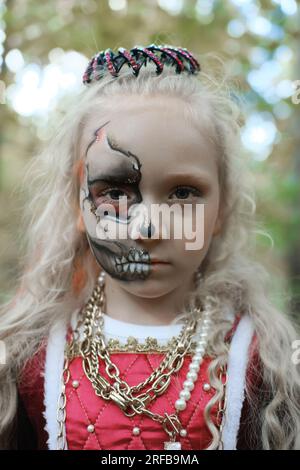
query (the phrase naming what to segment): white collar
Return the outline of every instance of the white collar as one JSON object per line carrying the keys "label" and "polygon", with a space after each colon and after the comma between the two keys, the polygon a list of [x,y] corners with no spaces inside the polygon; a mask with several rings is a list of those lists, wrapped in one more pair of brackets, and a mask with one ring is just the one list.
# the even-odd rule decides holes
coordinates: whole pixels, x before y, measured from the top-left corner
{"label": "white collar", "polygon": [[[153,337],[157,339],[159,344],[164,344],[174,336],[178,335],[182,329],[183,323],[164,325],[144,325],[131,323],[113,318],[104,313],[103,317],[104,319],[104,325],[103,332],[106,339],[117,339],[122,343],[126,343],[128,337],[132,336],[141,342],[142,342],[148,337]],[[73,314],[71,320],[72,329],[76,325],[79,308]],[[81,327],[80,333],[82,336],[83,330]]]}

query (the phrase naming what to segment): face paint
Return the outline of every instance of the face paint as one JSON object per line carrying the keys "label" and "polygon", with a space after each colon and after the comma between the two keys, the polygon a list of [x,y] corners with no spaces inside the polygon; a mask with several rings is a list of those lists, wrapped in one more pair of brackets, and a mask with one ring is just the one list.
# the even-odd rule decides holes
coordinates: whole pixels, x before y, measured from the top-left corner
{"label": "face paint", "polygon": [[[104,239],[97,237],[97,224],[106,217],[118,224],[129,224],[130,220],[127,213],[119,213],[119,199],[111,199],[104,195],[114,191],[127,193],[127,201],[129,205],[142,203],[142,198],[139,188],[141,177],[141,165],[138,157],[129,151],[123,150],[113,137],[107,135],[104,128],[109,121],[95,131],[95,137],[87,147],[86,154],[85,174],[80,191],[80,203],[89,243],[96,260],[105,271],[114,278],[125,281],[142,280],[149,276],[151,267],[149,253],[133,244],[133,240],[127,239],[118,240]],[[103,212],[103,207],[108,210]],[[104,154],[99,155],[100,151]],[[92,145],[98,143],[101,145]],[[100,208],[102,212],[100,217]]]}

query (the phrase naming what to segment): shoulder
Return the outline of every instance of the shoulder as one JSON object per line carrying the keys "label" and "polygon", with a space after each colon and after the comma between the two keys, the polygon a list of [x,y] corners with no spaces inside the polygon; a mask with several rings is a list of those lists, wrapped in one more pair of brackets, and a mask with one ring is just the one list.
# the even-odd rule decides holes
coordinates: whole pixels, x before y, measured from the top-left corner
{"label": "shoulder", "polygon": [[44,407],[44,373],[47,341],[43,341],[33,356],[26,361],[18,378],[18,385],[17,383],[18,395],[17,424],[17,441],[18,449],[31,449],[44,448],[47,437],[44,430],[45,424],[43,415]]}
{"label": "shoulder", "polygon": [[237,449],[242,450],[262,450],[261,431],[261,422],[262,410],[267,394],[263,379],[263,364],[260,357],[259,344],[258,335],[254,329],[248,352],[248,359],[245,377],[245,395],[242,408],[240,423],[237,442]]}
{"label": "shoulder", "polygon": [[27,359],[22,368],[18,378],[18,389],[21,394],[29,393],[31,389],[35,389],[38,384],[39,387],[42,383],[43,372],[45,365],[45,361],[47,345],[47,341],[46,339],[41,342],[39,346],[35,352],[31,357]]}
{"label": "shoulder", "polygon": [[[19,412],[24,418],[25,412],[29,420],[32,424],[37,436],[37,444],[39,449],[47,448],[49,429],[49,416],[56,416],[57,389],[63,364],[65,342],[71,332],[70,323],[64,318],[54,324],[46,338],[43,339],[33,356],[28,359],[24,365],[19,375],[18,382]],[[19,431],[23,432],[22,425]],[[25,422],[23,418],[20,422]]]}

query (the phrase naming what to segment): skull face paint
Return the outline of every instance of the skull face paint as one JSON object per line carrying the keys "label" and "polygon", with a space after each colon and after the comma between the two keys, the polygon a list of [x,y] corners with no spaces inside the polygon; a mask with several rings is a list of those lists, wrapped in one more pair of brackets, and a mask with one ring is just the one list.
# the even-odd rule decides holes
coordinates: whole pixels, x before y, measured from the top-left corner
{"label": "skull face paint", "polygon": [[[98,263],[110,276],[123,281],[143,280],[149,276],[151,267],[149,253],[134,244],[134,240],[128,239],[123,240],[100,239],[97,235],[97,225],[102,217],[108,217],[116,224],[129,224],[130,218],[127,213],[120,213],[119,197],[122,192],[127,199],[127,207],[142,202],[142,198],[139,188],[141,177],[141,165],[138,157],[129,151],[123,150],[114,138],[106,132],[105,128],[110,120],[94,131],[95,138],[89,143],[86,152],[84,179],[80,189],[80,203],[87,236],[91,249]],[[105,209],[102,216],[99,215],[101,207]],[[147,227],[147,233],[151,232]],[[114,196],[108,197],[109,193]]]}
{"label": "skull face paint", "polygon": [[[88,257],[92,251],[94,260],[107,271],[106,284],[107,312],[116,318],[134,323],[150,324],[155,316],[166,323],[180,310],[186,295],[193,286],[194,274],[205,259],[214,236],[221,230],[222,220],[218,164],[219,156],[209,108],[204,100],[199,119],[186,108],[182,99],[161,94],[149,97],[121,93],[96,102],[82,121],[77,151],[86,167],[78,164],[82,203],[81,216],[85,230],[100,246],[99,250],[95,244],[95,252],[89,247]],[[127,239],[114,238],[102,240],[97,232],[97,220],[92,208],[106,202],[115,206],[122,194],[127,196],[130,216],[136,221],[132,210],[135,202],[142,201],[135,206],[140,210],[144,206],[148,216],[140,218],[144,225],[151,221],[156,233],[144,229],[142,234],[138,231]],[[188,250],[185,245],[192,240],[183,234],[182,238],[174,237],[176,219],[165,218],[152,213],[152,208],[156,204],[173,208],[174,203],[183,208],[190,203],[195,213],[197,204],[205,204],[203,225],[204,231],[204,247],[194,250]],[[130,274],[123,275],[118,272],[117,263],[124,256],[126,261],[132,252],[131,248],[146,249],[151,262],[147,276],[136,276],[137,282],[131,282]],[[109,171],[115,179],[123,164],[127,175],[122,174],[124,184],[111,188],[112,184],[101,180]],[[119,221],[121,226],[125,228],[126,212],[120,207]],[[163,235],[171,222],[168,239]],[[130,150],[138,159],[128,153],[122,153],[121,149]],[[184,222],[191,219],[182,211]],[[140,162],[142,166],[136,169],[133,165]],[[78,229],[82,231],[82,224],[78,222]],[[127,180],[131,177],[135,179],[134,183]],[[109,136],[109,142],[105,136],[107,131]],[[98,179],[98,183],[87,185]],[[103,131],[97,129],[102,125]],[[127,282],[118,282],[123,279]]]}

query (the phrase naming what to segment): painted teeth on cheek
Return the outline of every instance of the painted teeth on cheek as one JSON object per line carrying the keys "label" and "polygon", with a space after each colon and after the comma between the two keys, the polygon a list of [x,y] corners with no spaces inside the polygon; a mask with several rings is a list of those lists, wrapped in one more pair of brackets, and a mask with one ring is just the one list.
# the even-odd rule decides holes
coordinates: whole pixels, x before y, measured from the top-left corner
{"label": "painted teeth on cheek", "polygon": [[129,270],[129,265],[130,267],[129,263],[124,263],[122,267],[123,267],[123,271],[126,272],[130,271]]}
{"label": "painted teeth on cheek", "polygon": [[134,273],[145,274],[149,272],[149,264],[134,262],[119,263],[119,258],[116,258],[116,266],[117,272],[122,273],[120,272],[129,273]]}
{"label": "painted teeth on cheek", "polygon": [[141,273],[143,268],[143,265],[141,264],[137,264],[137,268],[136,268],[138,273]]}
{"label": "painted teeth on cheek", "polygon": [[140,263],[148,263],[150,262],[150,258],[148,254],[144,253],[143,254],[137,253],[132,254],[130,252],[127,258],[123,256],[121,257],[115,257],[115,261],[117,265],[124,264],[128,264],[128,262],[137,264]]}

